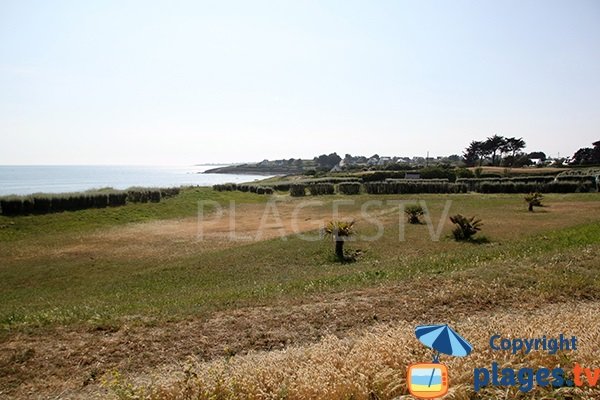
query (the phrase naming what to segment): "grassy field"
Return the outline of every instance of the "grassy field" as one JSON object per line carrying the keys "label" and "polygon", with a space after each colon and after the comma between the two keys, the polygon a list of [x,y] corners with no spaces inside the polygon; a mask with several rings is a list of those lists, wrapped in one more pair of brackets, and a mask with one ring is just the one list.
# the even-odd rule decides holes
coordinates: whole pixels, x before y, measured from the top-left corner
{"label": "grassy field", "polygon": [[[481,346],[491,324],[501,320],[505,330],[532,328],[549,335],[561,328],[582,336],[581,328],[595,319],[590,311],[572,315],[562,328],[549,316],[569,306],[596,311],[600,300],[600,268],[596,262],[600,244],[600,204],[597,193],[546,196],[546,206],[530,214],[521,195],[326,196],[315,199],[293,199],[283,194],[266,196],[192,188],[165,202],[28,217],[0,218],[0,397],[57,397],[87,398],[97,396],[177,398],[188,392],[191,398],[308,398],[390,398],[407,394],[402,375],[408,362],[422,355],[412,333],[414,325],[437,321],[454,322]],[[320,222],[331,219],[335,202],[350,199],[354,203],[339,205],[341,217],[355,219],[359,237],[345,246],[361,255],[355,263],[339,264],[334,260],[331,240],[306,241],[293,234],[291,219],[297,212],[297,231],[314,234]],[[451,224],[442,215],[447,204],[451,214],[475,215],[483,220],[486,244],[458,243],[450,239]],[[435,230],[441,222],[440,240],[432,241],[427,224],[401,226],[398,208],[387,200],[425,201]],[[236,240],[229,240],[231,210],[221,219],[219,212],[202,222],[204,238],[198,238],[198,201],[214,200],[226,207],[235,200]],[[455,364],[460,376],[450,394],[456,398],[480,398],[469,387],[468,368],[477,367],[467,358]],[[361,213],[361,206],[372,200],[383,201],[368,208],[384,229],[381,238],[369,241],[378,228]],[[581,350],[574,357],[593,367],[593,350]],[[391,340],[390,350],[410,342],[416,353],[405,348],[387,356],[380,354]],[[347,363],[357,363],[373,373],[366,379]],[[322,363],[324,351],[343,361]],[[494,354],[478,353],[477,360],[487,363]],[[540,360],[543,365],[562,362],[558,357]],[[307,200],[321,201],[298,210],[298,205]],[[591,398],[573,389],[569,389],[574,398]],[[330,388],[329,395],[317,395],[323,387]],[[533,391],[534,396],[550,395],[548,391]],[[528,360],[505,360],[516,365]],[[321,370],[321,381],[311,376]]]}

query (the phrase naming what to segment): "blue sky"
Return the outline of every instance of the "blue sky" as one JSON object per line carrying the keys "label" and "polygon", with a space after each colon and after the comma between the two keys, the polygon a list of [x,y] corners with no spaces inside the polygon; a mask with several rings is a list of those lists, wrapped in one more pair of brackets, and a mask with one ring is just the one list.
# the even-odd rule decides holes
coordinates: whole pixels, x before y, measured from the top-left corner
{"label": "blue sky", "polygon": [[600,138],[600,1],[276,1],[0,1],[0,164],[181,164],[306,157],[332,152],[371,155],[447,155],[461,152],[470,141],[495,134],[525,138],[529,151],[545,150],[549,155],[568,155]]}

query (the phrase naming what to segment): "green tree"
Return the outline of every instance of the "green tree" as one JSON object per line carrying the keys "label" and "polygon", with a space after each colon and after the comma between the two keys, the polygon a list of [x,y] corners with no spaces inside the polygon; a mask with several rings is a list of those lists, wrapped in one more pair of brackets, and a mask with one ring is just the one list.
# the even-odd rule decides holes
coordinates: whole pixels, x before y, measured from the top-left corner
{"label": "green tree", "polygon": [[499,165],[499,162],[497,162],[497,155],[502,152],[502,150],[506,144],[506,139],[502,136],[496,135],[487,138],[483,146],[485,150],[491,157],[492,165]]}
{"label": "green tree", "polygon": [[509,161],[509,166],[513,166],[512,165],[517,157],[517,153],[524,149],[526,145],[525,141],[521,138],[510,137],[505,139],[505,143],[500,150],[504,153],[508,153],[510,158]]}
{"label": "green tree", "polygon": [[476,141],[472,141],[469,145],[465,150],[463,154],[464,159],[466,166],[476,166],[478,163],[480,167],[483,160],[487,154],[487,151],[484,145],[484,142]]}
{"label": "green tree", "polygon": [[578,165],[591,165],[600,164],[600,140],[593,143],[594,148],[582,148],[577,151],[573,156],[571,160],[571,164]]}
{"label": "green tree", "polygon": [[318,167],[323,170],[329,170],[331,169],[341,161],[341,157],[336,153],[335,152],[328,155],[324,154],[314,158],[314,160]]}

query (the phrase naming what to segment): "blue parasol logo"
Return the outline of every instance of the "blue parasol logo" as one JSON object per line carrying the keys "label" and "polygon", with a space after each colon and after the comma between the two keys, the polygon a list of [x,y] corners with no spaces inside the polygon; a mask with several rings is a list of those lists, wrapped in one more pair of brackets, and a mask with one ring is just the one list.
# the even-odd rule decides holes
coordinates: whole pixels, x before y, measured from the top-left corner
{"label": "blue parasol logo", "polygon": [[432,363],[428,363],[414,364],[409,366],[407,379],[409,392],[415,397],[423,399],[429,399],[442,396],[446,394],[448,390],[448,374],[447,367],[439,363],[440,354],[444,354],[458,357],[462,357],[466,356],[472,352],[473,346],[446,324],[440,325],[428,325],[418,326],[415,331],[416,336],[421,343],[434,350],[433,359]]}
{"label": "blue parasol logo", "polygon": [[453,356],[462,357],[467,356],[473,350],[473,346],[446,324],[441,325],[430,325],[418,326],[415,331],[416,337],[426,346],[434,350],[435,351],[433,361],[435,363],[439,362],[439,354],[441,353]]}

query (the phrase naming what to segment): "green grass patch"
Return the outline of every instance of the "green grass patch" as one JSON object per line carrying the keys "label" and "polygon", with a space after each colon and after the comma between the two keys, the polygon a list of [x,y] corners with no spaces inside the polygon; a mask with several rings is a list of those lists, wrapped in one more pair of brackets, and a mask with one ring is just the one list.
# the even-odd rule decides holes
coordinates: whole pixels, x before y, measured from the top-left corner
{"label": "green grass patch", "polygon": [[[458,243],[449,238],[450,223],[439,241],[430,241],[425,225],[406,225],[406,241],[398,241],[399,226],[395,217],[386,222],[385,234],[378,240],[349,242],[346,248],[365,252],[357,262],[342,265],[334,261],[332,242],[324,240],[308,242],[292,236],[200,252],[186,252],[170,258],[142,258],[120,259],[99,256],[93,259],[81,256],[11,259],[0,265],[0,327],[5,332],[36,329],[61,325],[80,325],[101,329],[116,329],[125,322],[145,324],[205,315],[214,311],[282,300],[299,299],[304,296],[406,281],[419,276],[450,277],[459,272],[473,270],[485,282],[507,282],[529,282],[543,296],[597,296],[600,291],[598,267],[586,261],[567,273],[546,274],[545,264],[552,265],[556,257],[576,257],[580,252],[599,251],[600,223],[597,218],[585,224],[582,215],[572,221],[564,212],[528,213],[522,197],[503,195],[431,195],[422,197],[428,200],[432,218],[436,224],[446,199],[454,200],[452,211],[475,214],[483,218],[486,235],[486,221],[495,217],[497,222],[509,217],[518,220],[518,226],[489,226],[491,244]],[[253,202],[265,201],[265,196],[235,192],[216,193],[208,189],[192,189],[162,203],[133,205],[114,209],[102,209],[11,219],[20,228],[7,237],[17,245],[30,245],[50,236],[58,248],[63,244],[60,239],[74,231],[81,234],[94,229],[127,223],[195,215],[198,200]],[[548,196],[550,210],[562,202],[572,203],[592,201],[593,196],[581,194]],[[358,223],[359,234],[373,235],[376,227]],[[329,196],[322,207],[329,207],[338,196]],[[517,270],[510,270],[512,264],[527,266]],[[368,200],[373,198],[362,194],[357,199]],[[359,203],[349,209],[361,208]]]}

